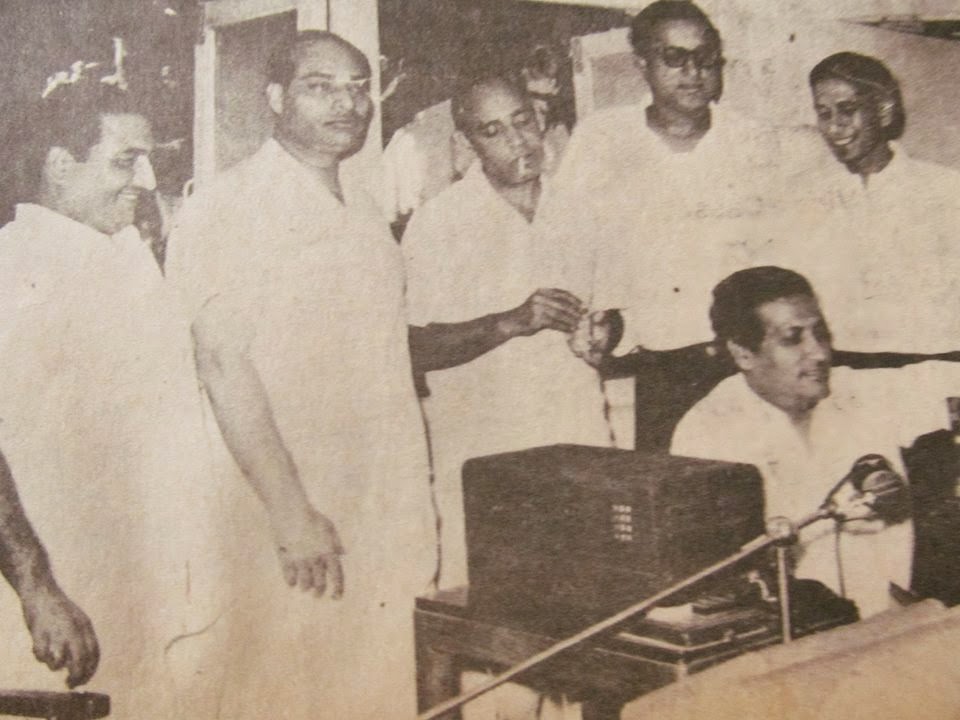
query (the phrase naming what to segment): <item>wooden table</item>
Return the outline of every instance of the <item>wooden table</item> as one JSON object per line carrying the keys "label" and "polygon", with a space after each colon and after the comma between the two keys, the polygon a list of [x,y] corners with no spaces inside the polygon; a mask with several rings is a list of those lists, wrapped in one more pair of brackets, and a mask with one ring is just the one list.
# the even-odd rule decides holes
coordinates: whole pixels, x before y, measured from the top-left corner
{"label": "wooden table", "polygon": [[[747,651],[779,642],[778,629],[761,631],[739,630],[735,640],[721,643],[689,653],[677,653],[674,646],[624,631],[607,635],[586,646],[574,649],[521,676],[521,683],[542,692],[562,694],[574,701],[583,702],[583,720],[617,720],[623,705],[632,699],[670,683],[687,674],[701,670]],[[569,634],[533,631],[519,623],[490,620],[471,611],[466,587],[418,598],[415,611],[418,696],[420,713],[460,693],[459,676],[464,669],[485,669],[499,672],[549,647]],[[459,718],[458,713],[451,713],[445,718]],[[751,623],[745,620],[740,627],[749,628]],[[830,621],[817,629],[838,624]]]}

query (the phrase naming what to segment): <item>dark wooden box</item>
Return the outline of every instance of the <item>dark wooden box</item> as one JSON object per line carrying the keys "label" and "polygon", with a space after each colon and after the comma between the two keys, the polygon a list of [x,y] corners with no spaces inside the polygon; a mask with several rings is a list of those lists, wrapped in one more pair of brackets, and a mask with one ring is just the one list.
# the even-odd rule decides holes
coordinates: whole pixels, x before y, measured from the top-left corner
{"label": "dark wooden box", "polygon": [[463,473],[471,607],[493,616],[535,619],[540,616],[565,615],[572,626],[610,614],[655,593],[729,555],[765,530],[762,480],[753,466],[604,448],[560,445],[473,459],[465,464]]}

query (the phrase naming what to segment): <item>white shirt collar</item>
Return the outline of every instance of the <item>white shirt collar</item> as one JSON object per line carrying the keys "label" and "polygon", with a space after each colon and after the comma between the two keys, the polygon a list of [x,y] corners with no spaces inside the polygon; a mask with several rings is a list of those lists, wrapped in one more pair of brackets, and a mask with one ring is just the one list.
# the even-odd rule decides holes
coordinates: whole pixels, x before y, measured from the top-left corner
{"label": "white shirt collar", "polygon": [[[28,224],[42,226],[49,229],[51,236],[66,238],[86,238],[92,240],[98,240],[109,239],[109,236],[89,226],[42,205],[31,203],[23,203],[16,206],[15,220]],[[124,234],[127,229],[123,229],[117,234]]]}

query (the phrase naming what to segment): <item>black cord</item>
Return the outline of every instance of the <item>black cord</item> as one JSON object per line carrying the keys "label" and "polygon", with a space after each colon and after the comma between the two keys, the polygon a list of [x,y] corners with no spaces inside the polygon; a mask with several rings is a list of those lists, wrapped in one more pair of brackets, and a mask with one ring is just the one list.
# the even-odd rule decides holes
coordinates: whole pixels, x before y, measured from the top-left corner
{"label": "black cord", "polygon": [[842,598],[847,598],[845,586],[843,563],[841,549],[841,542],[842,534],[841,530],[842,520],[836,519],[834,525],[835,547],[835,559],[837,567],[839,586],[839,593]]}

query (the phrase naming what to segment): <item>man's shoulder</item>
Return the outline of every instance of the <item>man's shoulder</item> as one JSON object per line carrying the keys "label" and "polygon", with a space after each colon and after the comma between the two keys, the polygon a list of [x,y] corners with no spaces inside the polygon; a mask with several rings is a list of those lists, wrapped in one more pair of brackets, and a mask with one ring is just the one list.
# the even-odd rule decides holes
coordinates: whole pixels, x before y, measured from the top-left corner
{"label": "man's shoulder", "polygon": [[923,377],[930,369],[939,363],[922,362],[911,364],[896,368],[881,368],[855,369],[847,367],[835,367],[831,369],[830,380],[831,393],[828,399],[839,406],[854,405],[858,407],[868,407],[875,403],[882,405],[888,403],[890,397]]}
{"label": "man's shoulder", "polygon": [[690,408],[678,424],[674,432],[670,451],[674,454],[733,461],[740,461],[740,447],[750,440],[756,432],[757,399],[747,385],[742,375],[739,373],[723,380],[704,397]]}
{"label": "man's shoulder", "polygon": [[245,189],[255,188],[259,189],[273,186],[277,181],[276,173],[271,172],[269,165],[269,148],[267,142],[254,153],[242,159],[230,167],[216,173],[207,184],[197,190],[194,196],[203,199],[226,199]]}
{"label": "man's shoulder", "polygon": [[267,209],[271,197],[278,192],[277,186],[283,179],[270,170],[269,163],[265,162],[263,149],[218,173],[185,200],[174,221],[174,235],[192,234],[203,234],[229,229],[236,232],[248,226]]}
{"label": "man's shoulder", "polygon": [[737,373],[719,382],[709,393],[690,408],[684,417],[701,418],[709,422],[734,420],[741,417],[753,407],[752,392],[746,383],[742,373]]}
{"label": "man's shoulder", "polygon": [[576,128],[582,132],[607,132],[618,131],[628,128],[646,128],[645,111],[646,103],[630,103],[601,108],[594,111],[580,120]]}
{"label": "man's shoulder", "polygon": [[478,178],[471,171],[466,176],[456,181],[425,202],[413,212],[404,235],[404,242],[411,240],[419,242],[436,235],[439,228],[471,223],[483,201],[484,194]]}
{"label": "man's shoulder", "polygon": [[937,162],[933,162],[916,158],[899,149],[900,159],[905,169],[923,184],[929,186],[931,191],[943,191],[948,190],[954,193],[960,192],[960,171]]}

